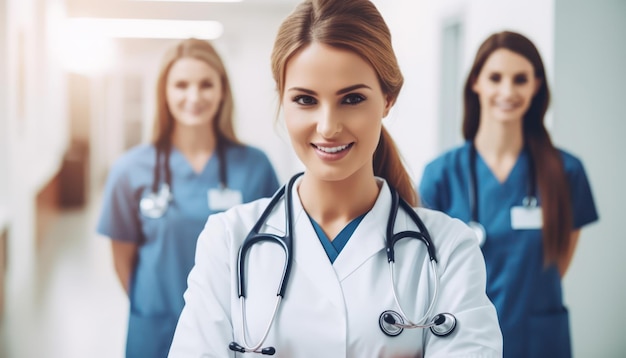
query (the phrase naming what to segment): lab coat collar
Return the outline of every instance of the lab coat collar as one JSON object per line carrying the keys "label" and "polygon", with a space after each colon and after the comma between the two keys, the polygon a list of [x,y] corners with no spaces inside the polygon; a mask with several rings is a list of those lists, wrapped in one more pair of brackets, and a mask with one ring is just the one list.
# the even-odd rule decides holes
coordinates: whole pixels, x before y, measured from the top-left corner
{"label": "lab coat collar", "polygon": [[361,266],[366,261],[382,250],[385,250],[385,235],[388,216],[391,206],[391,194],[387,182],[381,178],[376,178],[380,188],[377,200],[372,208],[366,215],[361,222],[334,262],[334,267],[340,281],[344,279]]}

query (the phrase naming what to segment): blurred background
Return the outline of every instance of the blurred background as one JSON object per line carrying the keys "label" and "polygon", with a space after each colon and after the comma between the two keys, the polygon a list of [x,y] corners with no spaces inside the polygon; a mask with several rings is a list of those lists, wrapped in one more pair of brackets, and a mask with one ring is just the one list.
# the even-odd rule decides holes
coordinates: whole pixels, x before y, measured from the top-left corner
{"label": "blurred background", "polygon": [[[276,29],[299,0],[186,1],[94,0],[0,0],[0,357],[123,357],[128,301],[114,274],[109,242],[94,233],[101,191],[110,165],[125,149],[149,139],[153,114],[156,73],[164,49],[179,39],[192,36],[212,40],[224,59],[233,85],[238,133],[243,140],[266,151],[283,182],[300,167],[277,116],[277,98],[271,77],[269,58]],[[569,308],[575,357],[623,357],[626,350],[624,331],[626,292],[626,238],[618,217],[626,200],[623,182],[625,176],[626,94],[626,0],[376,0],[391,29],[395,48],[406,80],[397,104],[384,123],[395,137],[416,184],[427,161],[461,141],[461,87],[478,45],[492,32],[508,29],[523,33],[536,43],[545,61],[553,96],[547,122],[555,144],[579,156],[586,166],[601,220],[584,230],[574,260],[564,282],[565,301]]]}

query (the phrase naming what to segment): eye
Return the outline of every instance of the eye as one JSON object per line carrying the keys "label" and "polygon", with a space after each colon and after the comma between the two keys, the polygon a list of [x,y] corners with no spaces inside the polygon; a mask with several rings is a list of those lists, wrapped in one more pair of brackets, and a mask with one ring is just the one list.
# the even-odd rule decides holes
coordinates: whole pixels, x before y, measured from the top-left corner
{"label": "eye", "polygon": [[178,81],[175,83],[175,87],[179,89],[183,89],[187,88],[188,85],[187,82],[183,81]]}
{"label": "eye", "polygon": [[364,96],[359,94],[353,93],[354,94],[349,94],[343,98],[342,103],[350,105],[355,105],[360,103],[366,100]]}
{"label": "eye", "polygon": [[528,78],[525,74],[523,75],[516,75],[514,78],[514,83],[517,84],[524,84],[528,82]]}
{"label": "eye", "polygon": [[496,83],[500,82],[501,78],[500,74],[494,73],[489,76],[489,80],[492,82]]}
{"label": "eye", "polygon": [[312,96],[306,95],[298,95],[293,98],[292,101],[298,104],[308,106],[316,104],[318,102]]}
{"label": "eye", "polygon": [[202,82],[201,83],[201,88],[212,88],[214,87],[214,83],[211,81],[204,81]]}

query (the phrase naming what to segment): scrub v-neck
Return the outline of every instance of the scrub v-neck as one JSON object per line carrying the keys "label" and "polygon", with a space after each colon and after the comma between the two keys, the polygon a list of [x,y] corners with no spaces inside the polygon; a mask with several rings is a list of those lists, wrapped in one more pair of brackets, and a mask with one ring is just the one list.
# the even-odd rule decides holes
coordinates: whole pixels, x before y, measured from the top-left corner
{"label": "scrub v-neck", "polygon": [[326,253],[332,264],[333,263],[347,243],[358,226],[366,214],[364,214],[356,218],[346,225],[336,237],[331,241],[317,222],[309,216],[309,218]]}

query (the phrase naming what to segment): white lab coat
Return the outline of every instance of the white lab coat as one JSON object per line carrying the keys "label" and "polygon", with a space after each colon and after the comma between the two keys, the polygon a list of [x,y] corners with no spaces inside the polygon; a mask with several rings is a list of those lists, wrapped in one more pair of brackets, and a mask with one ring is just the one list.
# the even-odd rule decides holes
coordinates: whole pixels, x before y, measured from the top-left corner
{"label": "white lab coat", "polygon": [[[277,357],[501,357],[502,340],[495,309],[485,294],[486,277],[484,261],[473,232],[463,223],[442,213],[420,208],[417,212],[431,234],[437,252],[440,281],[439,297],[433,313],[450,312],[457,317],[457,329],[448,337],[436,337],[427,329],[406,329],[397,337],[384,335],[378,324],[380,314],[386,310],[398,310],[394,302],[385,247],[385,232],[392,197],[385,181],[379,178],[383,185],[373,208],[364,218],[333,264],[329,260],[302,205],[294,186],[293,205],[294,234],[292,270],[285,295],[264,347],[274,346]],[[195,265],[189,276],[184,308],[180,316],[169,357],[234,357],[259,356],[251,353],[236,354],[227,348],[231,340],[243,345],[240,306],[237,290],[237,259],[240,246],[268,203],[269,199],[262,199],[210,217],[198,240]],[[284,261],[283,251],[277,244],[262,242],[253,246],[248,255],[246,275],[247,289],[246,311],[248,344],[255,345],[260,340],[271,318]],[[410,319],[416,320],[424,315],[434,290],[432,275],[425,245],[420,240],[404,239],[395,244],[395,265],[396,289],[404,311]],[[261,231],[282,235],[285,229],[285,201],[281,200]],[[418,229],[401,208],[397,217],[394,232]]]}

